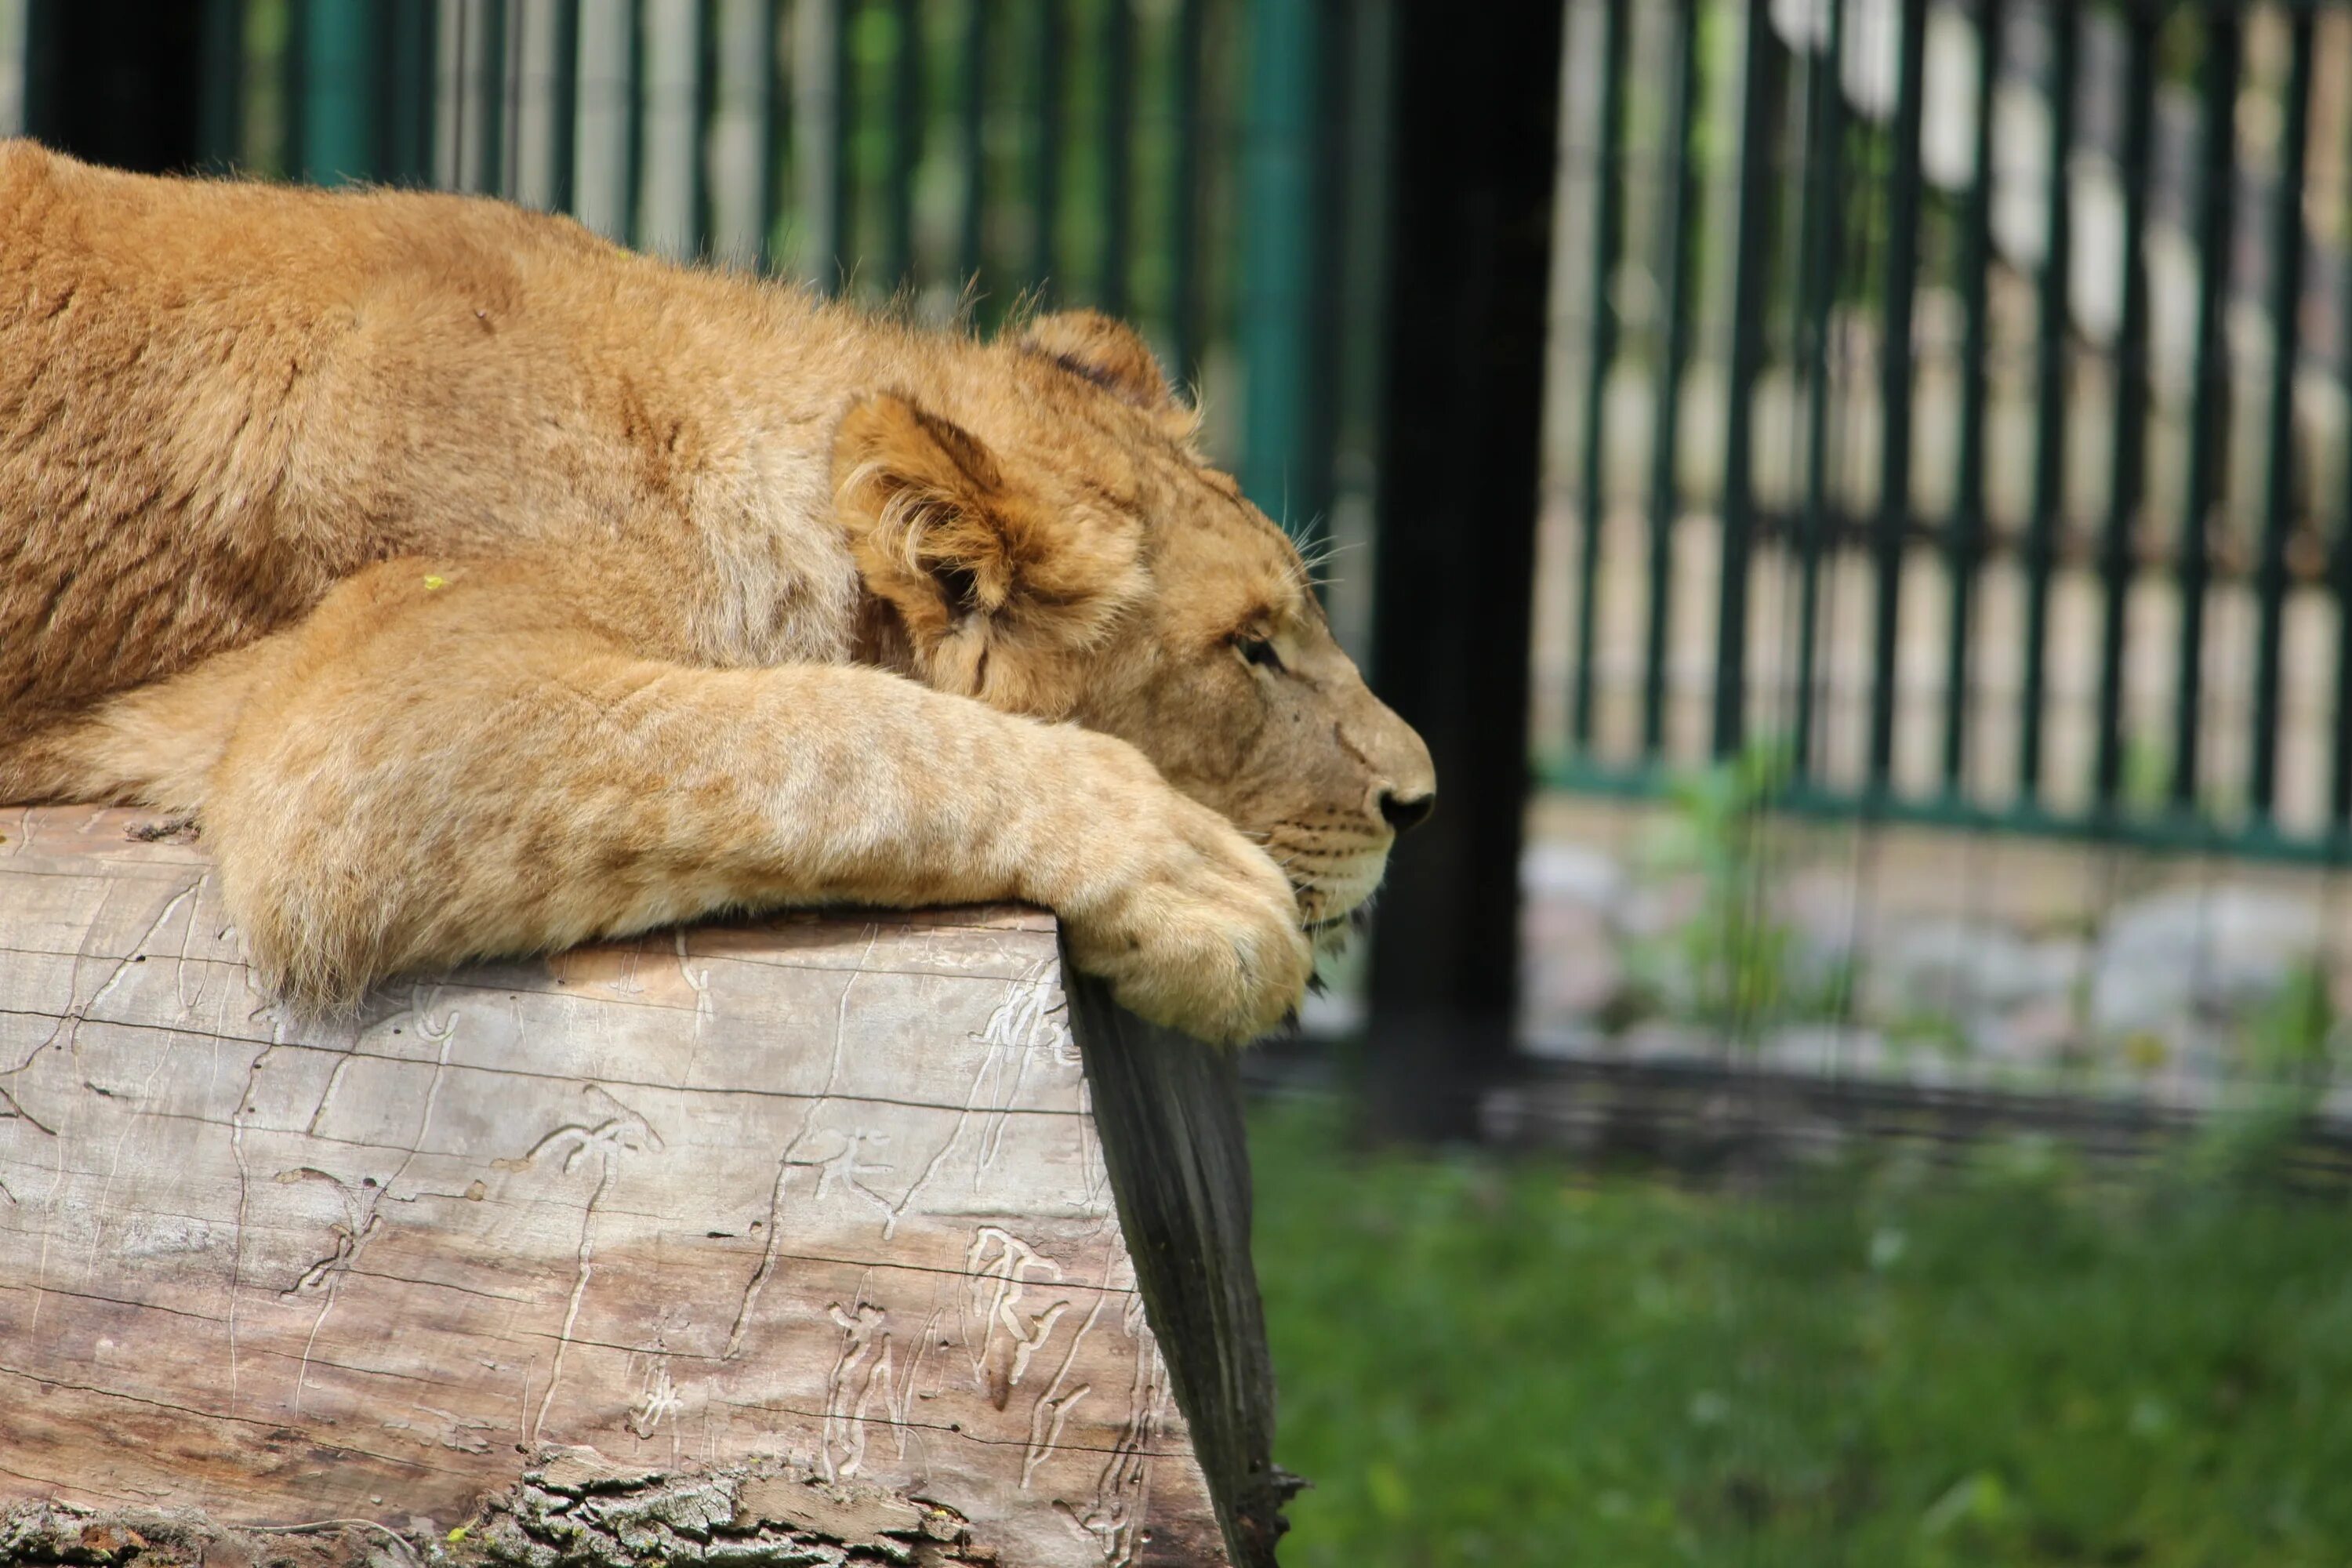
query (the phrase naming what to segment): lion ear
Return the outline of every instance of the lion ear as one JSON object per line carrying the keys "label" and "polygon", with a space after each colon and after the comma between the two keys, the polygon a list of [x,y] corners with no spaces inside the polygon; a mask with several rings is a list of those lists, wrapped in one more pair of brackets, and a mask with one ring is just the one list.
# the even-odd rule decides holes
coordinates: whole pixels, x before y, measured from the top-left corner
{"label": "lion ear", "polygon": [[1019,693],[989,689],[1015,676],[1016,659],[1000,659],[992,675],[988,652],[1079,647],[1097,639],[1141,586],[1140,541],[1131,521],[1053,508],[1014,479],[996,455],[972,433],[902,396],[886,394],[866,398],[845,414],[834,443],[835,505],[866,588],[895,609],[920,672],[934,687],[1032,706]]}
{"label": "lion ear", "polygon": [[965,613],[993,613],[1010,599],[1014,553],[1005,525],[1007,496],[1000,467],[992,453],[971,434],[901,397],[885,395],[863,401],[845,415],[834,446],[836,504],[868,584],[923,623],[945,625]]}
{"label": "lion ear", "polygon": [[1017,341],[1023,350],[1046,357],[1132,405],[1150,411],[1173,410],[1189,414],[1176,397],[1157,358],[1140,335],[1127,324],[1091,309],[1076,309],[1042,315],[1029,322]]}

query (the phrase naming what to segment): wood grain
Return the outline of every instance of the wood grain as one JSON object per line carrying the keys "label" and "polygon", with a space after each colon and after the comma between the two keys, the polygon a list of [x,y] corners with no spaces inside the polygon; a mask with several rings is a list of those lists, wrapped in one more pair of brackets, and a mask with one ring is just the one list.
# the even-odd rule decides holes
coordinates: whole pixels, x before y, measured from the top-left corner
{"label": "wood grain", "polygon": [[[452,1526],[551,1452],[572,1447],[663,1475],[763,1465],[940,1506],[1007,1566],[1225,1563],[1271,1561],[1271,1536],[1233,1533],[1244,1510],[1211,1495],[1122,1225],[1081,1050],[1072,1033],[1051,919],[1019,909],[793,916],[679,931],[397,985],[340,1019],[290,1017],[252,989],[200,845],[134,840],[135,815],[74,808],[0,814],[0,1501],[199,1510],[234,1525],[356,1518],[415,1531]],[[1218,1291],[1245,1290],[1247,1314],[1215,1326],[1249,1387],[1217,1405],[1224,1468],[1265,1466],[1264,1346],[1246,1264],[1246,1166],[1239,1211],[1217,1215]],[[1133,1047],[1211,1075],[1216,1059],[1138,1026]],[[1232,1183],[1239,1117],[1217,1104],[1212,1181]]]}

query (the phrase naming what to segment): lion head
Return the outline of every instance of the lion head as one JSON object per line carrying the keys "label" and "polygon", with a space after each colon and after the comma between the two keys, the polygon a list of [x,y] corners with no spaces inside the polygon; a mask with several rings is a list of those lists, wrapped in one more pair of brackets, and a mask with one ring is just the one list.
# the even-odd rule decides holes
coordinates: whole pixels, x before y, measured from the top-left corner
{"label": "lion head", "polygon": [[1050,314],[977,352],[942,353],[909,368],[923,392],[877,395],[849,410],[835,439],[834,473],[840,510],[871,599],[863,633],[868,653],[931,684],[1007,710],[1076,721],[1134,743],[1175,787],[1225,815],[1286,869],[1298,896],[1302,922],[1320,939],[1336,935],[1376,888],[1396,834],[1424,818],[1435,802],[1433,763],[1419,735],[1373,696],[1331,634],[1301,555],[1287,536],[1197,449],[1195,413],[1172,392],[1150,350],[1131,330],[1093,311]]}

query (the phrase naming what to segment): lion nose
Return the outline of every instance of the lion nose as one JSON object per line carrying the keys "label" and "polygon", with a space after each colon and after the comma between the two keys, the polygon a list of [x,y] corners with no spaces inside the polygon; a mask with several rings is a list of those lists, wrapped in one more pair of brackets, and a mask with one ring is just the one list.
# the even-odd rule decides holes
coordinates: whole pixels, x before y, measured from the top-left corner
{"label": "lion nose", "polygon": [[1407,795],[1392,790],[1382,790],[1379,803],[1381,815],[1395,832],[1401,834],[1419,825],[1430,816],[1433,809],[1436,796],[1433,791]]}

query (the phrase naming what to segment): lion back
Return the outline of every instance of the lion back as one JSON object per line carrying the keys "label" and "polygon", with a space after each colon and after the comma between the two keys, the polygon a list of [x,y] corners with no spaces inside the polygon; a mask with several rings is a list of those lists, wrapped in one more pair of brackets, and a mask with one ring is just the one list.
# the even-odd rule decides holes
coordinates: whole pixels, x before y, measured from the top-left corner
{"label": "lion back", "polygon": [[[253,183],[155,178],[95,168],[17,140],[0,148],[0,732],[23,731],[291,624],[351,572],[415,543],[402,531],[415,509],[414,475],[434,442],[493,440],[453,400],[518,378],[482,353],[492,319],[519,295],[518,257],[551,257],[560,268],[610,249],[572,224],[478,200],[409,192],[333,193]],[[438,468],[481,476],[501,466],[474,453]]]}

